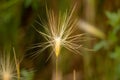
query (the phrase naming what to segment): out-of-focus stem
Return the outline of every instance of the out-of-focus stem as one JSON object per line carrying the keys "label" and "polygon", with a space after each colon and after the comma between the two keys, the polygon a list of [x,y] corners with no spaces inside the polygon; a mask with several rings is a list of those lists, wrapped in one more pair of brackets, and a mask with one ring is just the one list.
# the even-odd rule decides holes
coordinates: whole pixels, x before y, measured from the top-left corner
{"label": "out-of-focus stem", "polygon": [[56,58],[56,80],[58,80],[58,58]]}
{"label": "out-of-focus stem", "polygon": [[16,53],[15,54],[15,49],[13,48],[14,57],[16,66],[17,74],[17,80],[20,80],[20,64],[17,60]]}
{"label": "out-of-focus stem", "polygon": [[[95,20],[95,16],[96,12],[95,14],[96,7],[96,3],[95,5],[96,1],[97,0],[83,0],[85,9],[84,15],[85,13],[85,19],[89,22],[93,24],[94,24]],[[90,72],[92,72],[91,63],[90,65],[92,57],[89,53],[90,52],[86,52],[85,50],[86,55],[84,57],[84,69],[85,75],[84,76],[85,80],[92,80],[93,79],[92,75],[93,77],[93,73]],[[91,47],[92,47],[92,45],[94,41],[92,42],[88,40],[88,41],[84,43],[88,46]],[[89,37],[91,36],[87,35],[88,38],[91,38]]]}
{"label": "out-of-focus stem", "polygon": [[73,70],[73,80],[76,80],[76,70]]}
{"label": "out-of-focus stem", "polygon": [[20,64],[18,62],[16,69],[17,67],[17,76],[18,80],[20,80]]}
{"label": "out-of-focus stem", "polygon": [[61,43],[61,37],[55,37],[55,48],[56,60],[56,80],[58,80],[58,57],[60,53]]}

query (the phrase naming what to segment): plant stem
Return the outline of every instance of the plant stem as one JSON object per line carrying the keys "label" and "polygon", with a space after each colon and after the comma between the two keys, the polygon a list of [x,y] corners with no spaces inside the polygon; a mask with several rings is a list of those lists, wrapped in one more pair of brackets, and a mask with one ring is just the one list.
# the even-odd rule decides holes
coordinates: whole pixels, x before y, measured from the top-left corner
{"label": "plant stem", "polygon": [[18,80],[20,80],[20,64],[17,64],[17,76]]}
{"label": "plant stem", "polygon": [[73,70],[73,80],[76,80],[76,70]]}
{"label": "plant stem", "polygon": [[20,64],[17,60],[16,53],[15,54],[15,49],[13,48],[14,57],[16,66],[17,74],[17,80],[20,80]]}
{"label": "plant stem", "polygon": [[56,56],[56,80],[58,80],[58,58]]}

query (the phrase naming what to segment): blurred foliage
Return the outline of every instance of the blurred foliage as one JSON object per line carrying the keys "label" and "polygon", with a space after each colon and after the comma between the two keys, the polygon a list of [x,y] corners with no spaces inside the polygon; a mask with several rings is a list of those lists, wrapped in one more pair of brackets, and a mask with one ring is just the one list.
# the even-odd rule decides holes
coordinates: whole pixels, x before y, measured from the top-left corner
{"label": "blurred foliage", "polygon": [[[21,28],[25,29],[28,25],[29,27],[31,20],[30,22],[31,17],[33,21],[32,15],[36,12],[32,12],[35,11],[38,9],[39,5],[38,5],[40,1],[38,0],[23,0],[25,1],[21,0],[8,0],[10,1],[2,0],[4,1],[0,1],[0,34],[1,38],[0,43],[2,45],[7,44],[5,45],[9,44],[16,45],[19,41],[20,37],[24,34],[20,32]],[[26,21],[23,21],[23,19],[24,17],[25,18],[24,20]],[[18,37],[19,34],[22,35]]]}
{"label": "blurred foliage", "polygon": [[120,57],[119,59],[120,55],[120,42],[119,44],[120,38],[119,39],[120,35],[120,11],[119,9],[116,13],[114,12],[106,12],[106,14],[109,20],[108,22],[112,28],[112,30],[110,30],[110,32],[108,34],[109,43],[113,48],[109,51],[110,57],[111,58],[115,60],[115,75],[114,73],[115,77],[115,80],[119,80],[120,78],[119,73],[120,75]]}
{"label": "blurred foliage", "polygon": [[[109,27],[110,31],[109,29],[106,40],[102,40],[96,44],[95,43],[94,49],[95,51],[99,51],[102,52],[102,51],[106,52],[105,55],[106,55],[105,60],[106,58],[107,62],[111,62],[111,66],[107,66],[108,68],[104,70],[107,72],[109,79],[107,80],[119,80],[120,78],[119,73],[120,75],[120,64],[119,66],[120,62],[120,57],[119,59],[120,55],[120,37],[119,39],[120,35],[120,12],[119,10],[116,12],[108,12],[107,10],[106,15],[108,19],[108,23],[110,28]],[[109,71],[113,73],[112,74],[110,77],[109,73],[110,74]]]}
{"label": "blurred foliage", "polygon": [[[20,18],[19,15],[20,15],[18,9],[18,5],[19,7],[18,2],[19,1],[16,0],[12,1],[4,2],[2,3],[1,1],[0,5],[1,3],[0,8],[0,35],[1,37],[0,44],[4,43],[3,44],[11,42],[16,42],[15,39],[15,38],[17,35],[16,36],[17,30],[17,26],[20,24],[19,21],[20,23],[19,19]],[[17,16],[18,18],[16,18]]]}
{"label": "blurred foliage", "polygon": [[23,80],[33,80],[34,72],[33,71],[29,71],[24,69],[21,71],[22,79]]}
{"label": "blurred foliage", "polygon": [[97,51],[101,49],[102,48],[108,49],[106,48],[111,46],[108,45],[116,46],[116,47],[120,44],[118,43],[119,39],[119,36],[120,32],[119,34],[120,28],[120,11],[118,10],[119,11],[115,13],[113,12],[106,12],[106,16],[108,17],[108,23],[110,26],[108,27],[111,27],[110,31],[108,31],[107,38],[107,40],[103,40],[96,44],[95,49]]}

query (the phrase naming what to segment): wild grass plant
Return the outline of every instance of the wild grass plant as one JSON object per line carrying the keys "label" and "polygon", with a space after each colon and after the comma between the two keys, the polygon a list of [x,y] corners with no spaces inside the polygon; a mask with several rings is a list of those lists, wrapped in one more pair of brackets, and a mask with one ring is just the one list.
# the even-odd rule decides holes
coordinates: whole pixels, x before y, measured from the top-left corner
{"label": "wild grass plant", "polygon": [[[119,80],[120,70],[120,62],[119,58],[120,50],[120,41],[119,37],[120,31],[120,21],[119,0],[97,0],[99,1],[91,0],[52,0],[48,1],[40,0],[1,0],[0,3],[0,80]],[[45,8],[47,4],[47,9]]]}

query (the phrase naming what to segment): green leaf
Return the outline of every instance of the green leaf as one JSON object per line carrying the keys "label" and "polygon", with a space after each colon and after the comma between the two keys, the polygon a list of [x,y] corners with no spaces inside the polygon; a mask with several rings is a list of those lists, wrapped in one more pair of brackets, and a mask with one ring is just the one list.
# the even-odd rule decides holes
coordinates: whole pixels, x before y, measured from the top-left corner
{"label": "green leaf", "polygon": [[120,29],[120,24],[117,26],[116,27],[113,31],[116,35],[119,31]]}
{"label": "green leaf", "polygon": [[111,12],[106,12],[106,15],[109,20],[110,21],[108,21],[110,25],[114,28],[115,27],[119,25],[117,24],[120,24],[119,22],[120,20],[119,10],[117,13]]}
{"label": "green leaf", "polygon": [[109,32],[108,37],[108,38],[110,42],[110,43],[114,43],[117,42],[118,39],[115,33],[113,32]]}
{"label": "green leaf", "polygon": [[24,3],[24,4],[26,8],[30,6],[32,2],[32,0],[25,0]]}
{"label": "green leaf", "polygon": [[114,52],[113,51],[110,55],[110,57],[119,61],[120,61],[119,57],[120,59],[120,46],[116,46]]}
{"label": "green leaf", "polygon": [[33,80],[34,72],[32,71],[22,70],[21,73],[23,77],[23,79],[21,80]]}
{"label": "green leaf", "polygon": [[115,53],[118,58],[120,58],[120,46],[117,46],[115,49]]}
{"label": "green leaf", "polygon": [[107,45],[108,44],[104,41],[102,41],[98,43],[94,46],[94,50],[97,51],[101,49],[106,47]]}

